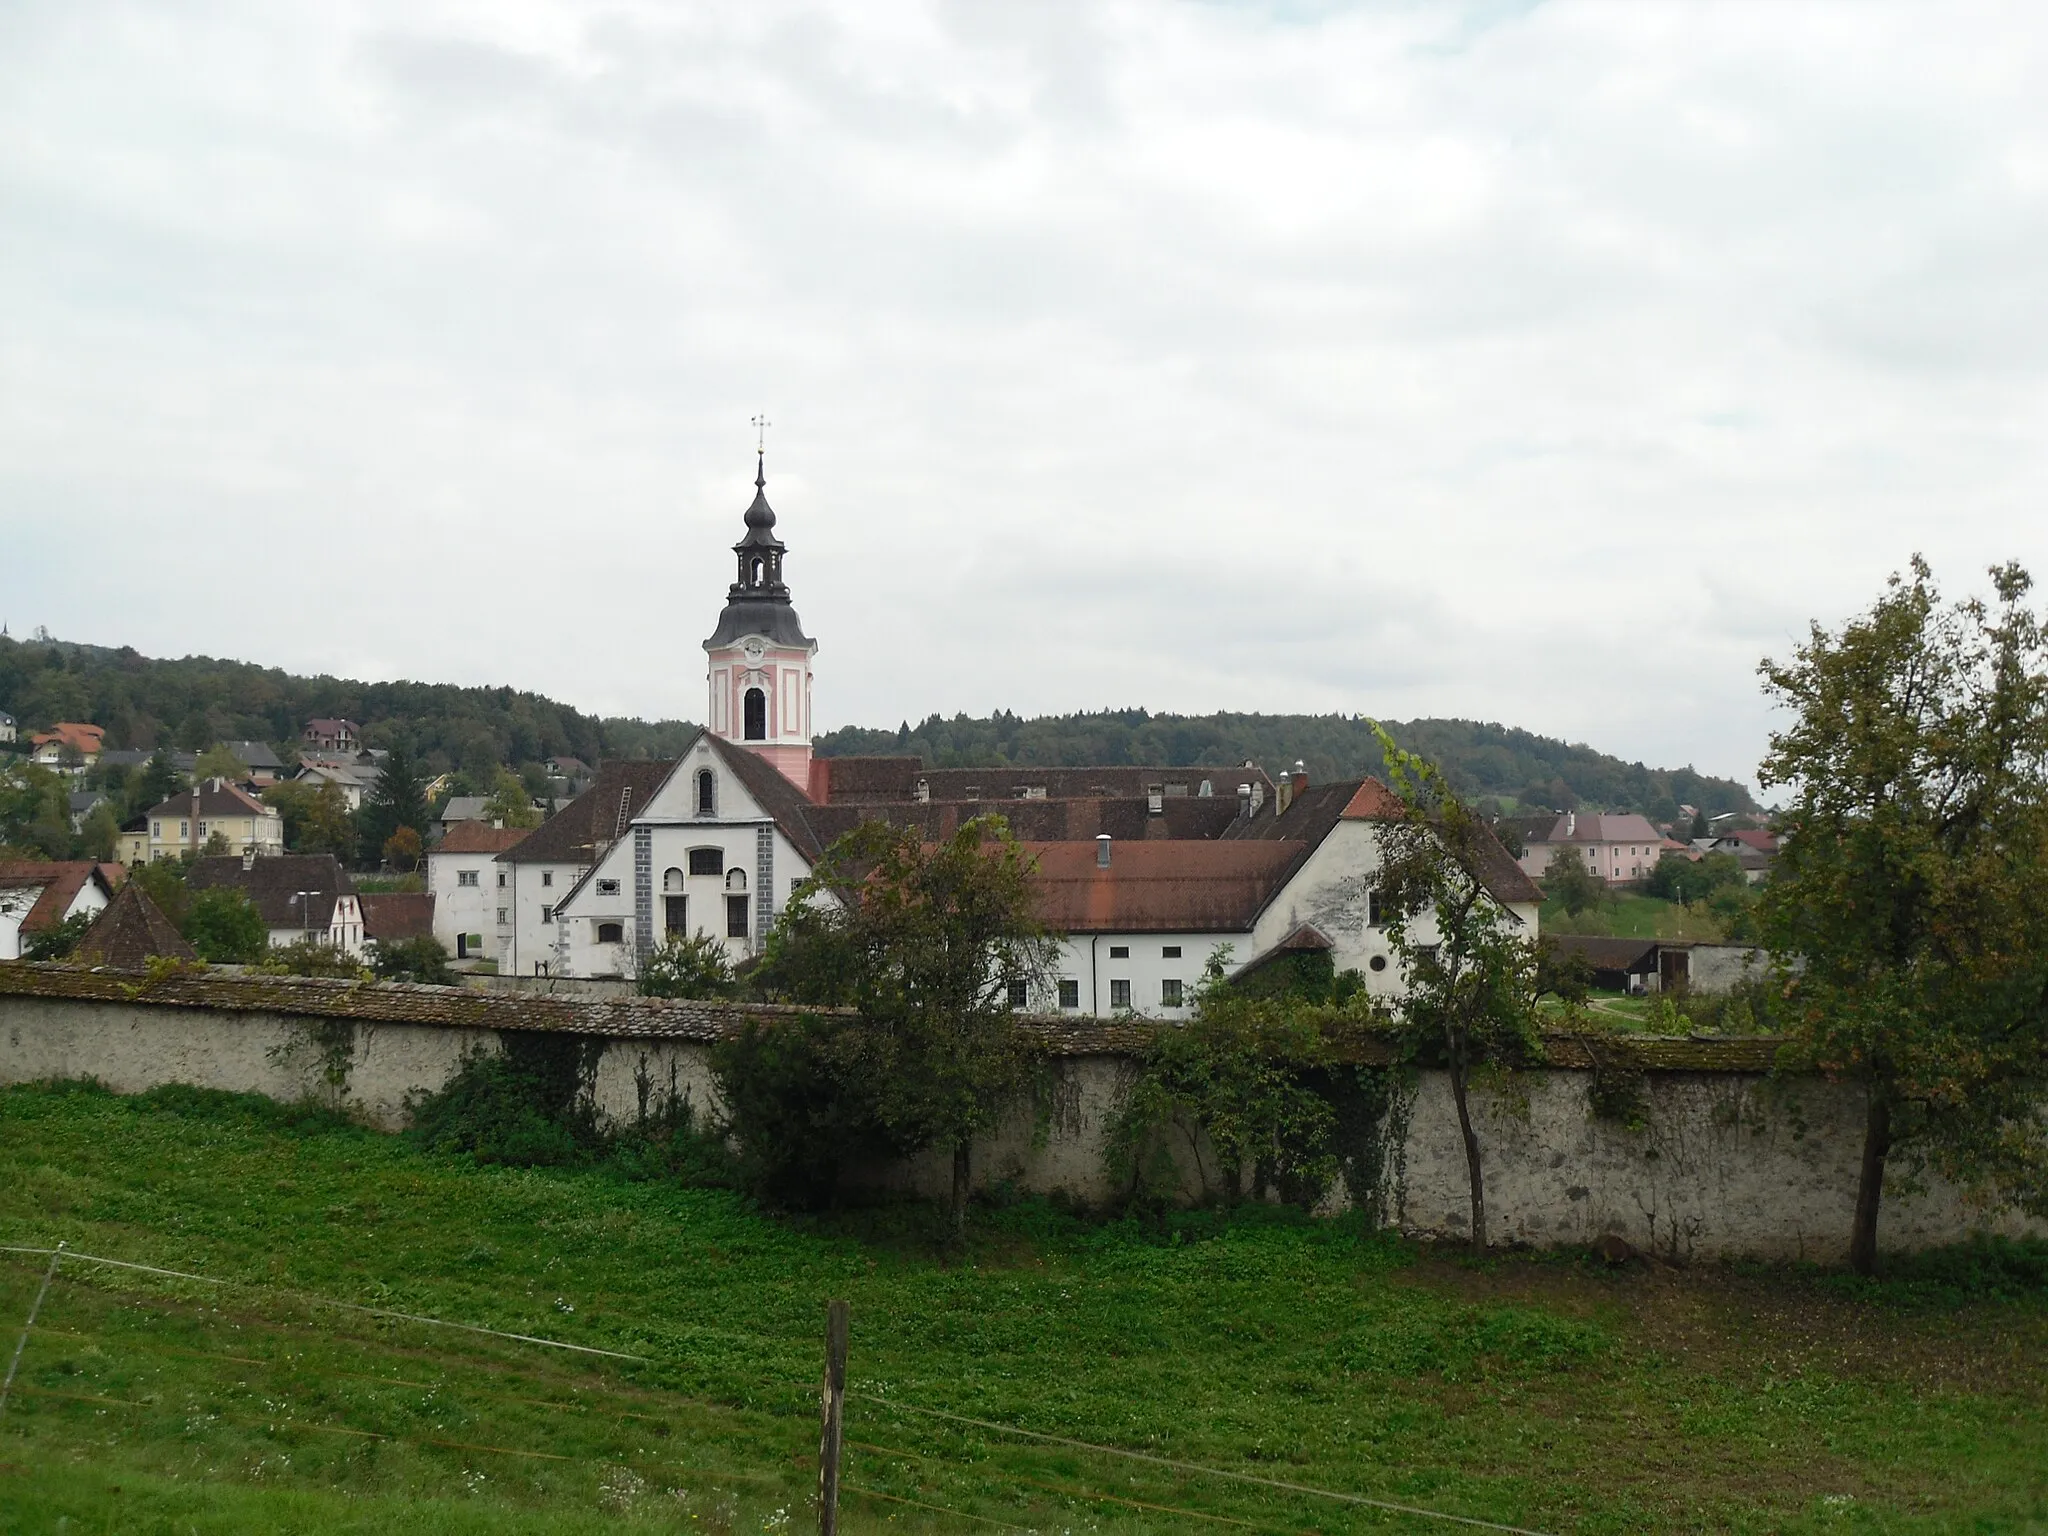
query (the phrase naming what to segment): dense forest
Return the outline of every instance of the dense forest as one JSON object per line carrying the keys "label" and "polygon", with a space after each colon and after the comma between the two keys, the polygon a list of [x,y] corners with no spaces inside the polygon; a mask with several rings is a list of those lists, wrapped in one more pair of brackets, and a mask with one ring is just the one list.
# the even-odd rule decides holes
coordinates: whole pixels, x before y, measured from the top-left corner
{"label": "dense forest", "polygon": [[248,663],[200,657],[152,660],[125,646],[117,650],[40,638],[28,641],[0,638],[0,708],[16,716],[25,729],[65,719],[105,726],[107,747],[202,749],[222,740],[256,740],[288,749],[309,717],[342,717],[358,723],[371,747],[405,746],[432,772],[459,771],[483,778],[499,766],[517,768],[563,754],[594,764],[602,757],[647,757],[676,752],[692,728],[686,722],[595,718],[535,693],[504,687],[470,687],[412,682],[366,683],[324,676],[304,677]]}
{"label": "dense forest", "polygon": [[[895,732],[848,727],[819,738],[815,749],[822,755],[893,753],[919,756],[935,766],[1140,764],[1229,765],[1251,760],[1275,773],[1301,760],[1315,781],[1381,772],[1382,753],[1365,716],[1248,714],[1165,715],[1134,709],[1028,719],[1003,711],[990,718],[932,716],[915,727],[905,722]],[[1438,761],[1461,793],[1515,808],[1640,811],[1656,820],[1671,820],[1682,802],[1713,813],[1758,809],[1745,785],[1686,769],[1653,769],[1574,744],[1495,724],[1446,719],[1384,722],[1401,746]]]}
{"label": "dense forest", "polygon": [[[594,764],[603,757],[660,757],[676,753],[692,728],[686,722],[594,717],[535,693],[513,689],[405,682],[366,683],[201,657],[167,659],[39,637],[25,641],[0,637],[0,704],[29,730],[57,720],[89,721],[106,727],[108,747],[203,749],[219,740],[262,740],[288,751],[307,718],[338,715],[358,722],[372,747],[404,746],[428,772],[458,771],[482,781],[500,766],[517,770],[562,754]],[[1345,715],[1155,715],[1139,709],[1025,719],[1005,710],[987,718],[936,717],[892,731],[847,727],[818,739],[821,755],[914,753],[936,766],[1151,763],[1222,766],[1252,759],[1275,773],[1300,759],[1319,780],[1378,771],[1381,755],[1365,718]],[[1668,820],[1681,802],[1713,812],[1756,808],[1744,785],[1684,769],[1656,769],[1510,727],[1457,720],[1423,719],[1388,724],[1402,745],[1438,760],[1463,792],[1514,808],[1636,810]]]}

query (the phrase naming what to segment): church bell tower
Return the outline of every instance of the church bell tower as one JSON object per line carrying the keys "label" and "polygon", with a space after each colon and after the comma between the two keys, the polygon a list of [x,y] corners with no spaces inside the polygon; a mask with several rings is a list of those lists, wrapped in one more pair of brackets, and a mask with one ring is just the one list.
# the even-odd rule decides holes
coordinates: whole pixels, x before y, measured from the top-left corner
{"label": "church bell tower", "polygon": [[811,662],[818,644],[804,634],[782,574],[786,545],[775,536],[776,517],[765,496],[765,451],[757,448],[756,495],[744,515],[745,535],[734,547],[738,571],[713,635],[703,643],[708,656],[708,727],[713,733],[766,759],[807,794],[811,757]]}

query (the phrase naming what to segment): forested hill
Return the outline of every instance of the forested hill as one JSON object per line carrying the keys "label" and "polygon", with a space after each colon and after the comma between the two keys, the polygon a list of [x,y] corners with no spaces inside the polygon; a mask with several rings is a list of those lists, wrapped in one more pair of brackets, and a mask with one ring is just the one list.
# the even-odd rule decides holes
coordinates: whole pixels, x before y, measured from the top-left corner
{"label": "forested hill", "polygon": [[0,708],[16,716],[24,730],[59,720],[87,721],[106,727],[108,747],[170,746],[197,751],[221,740],[256,740],[287,747],[310,717],[341,717],[357,722],[370,746],[406,745],[436,771],[456,769],[484,775],[497,766],[519,767],[564,754],[594,764],[602,757],[646,757],[676,753],[692,728],[686,722],[596,718],[536,693],[505,687],[473,687],[413,682],[367,683],[324,676],[305,677],[244,662],[198,657],[152,660],[127,647],[118,650],[59,641],[0,639]]}
{"label": "forested hill", "polygon": [[[135,651],[39,639],[0,639],[0,706],[30,729],[65,719],[106,726],[108,746],[202,749],[216,741],[249,739],[288,747],[308,718],[339,715],[359,723],[370,746],[408,745],[430,769],[484,775],[499,765],[518,769],[560,754],[582,758],[663,756],[678,752],[692,727],[685,722],[593,717],[534,692],[413,682],[367,683],[202,657],[152,660]],[[1380,754],[1367,721],[1347,716],[1228,714],[1177,716],[1132,710],[1024,719],[1005,711],[983,719],[934,717],[893,732],[847,727],[818,740],[822,755],[916,753],[937,766],[1152,763],[1225,766],[1252,759],[1275,774],[1298,759],[1320,780],[1380,771]],[[1547,808],[1638,810],[1667,820],[1681,801],[1713,811],[1755,809],[1747,790],[1735,781],[1629,763],[1594,750],[1498,725],[1452,720],[1389,723],[1401,744],[1440,761],[1462,792]]]}
{"label": "forested hill", "polygon": [[[822,736],[815,745],[820,755],[916,754],[936,766],[1137,764],[1232,765],[1251,759],[1275,774],[1300,759],[1315,781],[1383,772],[1381,751],[1367,719],[1341,715],[1214,714],[1191,717],[1125,710],[1027,719],[1003,711],[990,718],[936,717],[892,731],[848,727]],[[1744,784],[1682,769],[1655,769],[1552,738],[1496,724],[1447,719],[1385,722],[1400,745],[1438,761],[1461,793],[1534,807],[1635,811],[1668,821],[1683,802],[1713,813],[1758,808]]]}

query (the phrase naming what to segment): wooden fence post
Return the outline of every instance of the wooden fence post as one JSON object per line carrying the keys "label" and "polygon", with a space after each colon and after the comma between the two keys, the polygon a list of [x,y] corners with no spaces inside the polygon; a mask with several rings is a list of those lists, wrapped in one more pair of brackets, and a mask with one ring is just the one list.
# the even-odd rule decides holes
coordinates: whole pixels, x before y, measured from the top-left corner
{"label": "wooden fence post", "polygon": [[838,1498],[843,1431],[842,1419],[849,1334],[849,1303],[834,1299],[828,1302],[825,1373],[823,1390],[819,1498],[819,1536],[836,1536]]}

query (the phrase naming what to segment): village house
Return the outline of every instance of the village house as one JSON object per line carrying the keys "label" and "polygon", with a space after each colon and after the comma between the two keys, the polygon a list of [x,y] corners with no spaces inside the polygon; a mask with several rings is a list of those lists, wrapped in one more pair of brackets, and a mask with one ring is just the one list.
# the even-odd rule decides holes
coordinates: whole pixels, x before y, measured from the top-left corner
{"label": "village house", "polygon": [[274,750],[265,742],[241,740],[218,743],[219,749],[226,751],[249,770],[247,781],[259,787],[265,787],[285,777],[286,766]]}
{"label": "village house", "polygon": [[450,956],[459,961],[499,961],[501,936],[509,936],[512,867],[498,863],[498,856],[514,848],[530,834],[525,829],[503,828],[476,819],[457,823],[426,853],[427,889],[434,896],[433,933]]}
{"label": "village house", "polygon": [[375,783],[379,772],[372,759],[357,757],[324,757],[303,759],[295,780],[316,789],[331,783],[338,788],[350,812],[360,809],[366,795]]}
{"label": "village house", "polygon": [[285,852],[282,814],[225,779],[213,778],[171,797],[143,813],[147,840],[137,844],[132,833],[122,833],[124,853],[139,847],[141,856],[132,863],[202,853],[215,836],[225,839],[228,852],[268,858]]}
{"label": "village house", "polygon": [[315,718],[307,721],[301,735],[303,750],[308,753],[352,755],[361,749],[361,728],[351,721],[337,718]]}
{"label": "village house", "polygon": [[[1290,947],[1326,949],[1336,969],[1356,969],[1375,992],[1399,987],[1374,886],[1382,827],[1400,805],[1376,780],[1311,786],[1299,765],[1276,784],[1255,767],[928,769],[915,758],[814,758],[810,741],[811,663],[817,649],[792,609],[763,472],[758,472],[726,606],[706,646],[709,720],[675,762],[600,763],[593,787],[497,859],[494,911],[501,968],[520,974],[629,977],[669,937],[709,938],[736,964],[756,955],[795,890],[833,842],[868,819],[885,820],[938,840],[979,814],[1001,814],[1033,860],[1044,918],[1064,937],[1044,995],[1013,994],[1019,1008],[1185,1017],[1205,967],[1226,948],[1238,968]],[[1503,850],[1484,873],[1494,898],[1535,936],[1540,893]]]}
{"label": "village house", "polygon": [[18,739],[18,724],[15,718],[4,710],[0,710],[0,744],[15,744]]}
{"label": "village house", "polygon": [[332,854],[291,854],[268,857],[209,856],[196,859],[185,876],[189,891],[223,888],[236,889],[248,896],[261,915],[273,947],[310,939],[358,956],[364,952],[365,936],[362,903],[349,877]]}
{"label": "village house", "polygon": [[1567,812],[1556,817],[1548,833],[1540,840],[1526,840],[1518,862],[1524,874],[1540,879],[1561,847],[1583,860],[1592,875],[1609,884],[1627,884],[1649,877],[1662,854],[1665,839],[1645,817],[1635,813],[1611,814]]}
{"label": "village house", "polygon": [[430,892],[364,892],[359,895],[364,939],[367,944],[391,944],[435,936],[436,896]]}
{"label": "village house", "polygon": [[93,724],[74,722],[57,722],[46,732],[36,733],[32,738],[32,760],[39,765],[52,768],[67,768],[78,771],[93,764],[101,754],[105,728]]}
{"label": "village house", "polygon": [[15,861],[0,861],[0,960],[18,960],[26,940],[75,916],[98,913],[108,906],[126,873],[118,866],[88,861]]}

